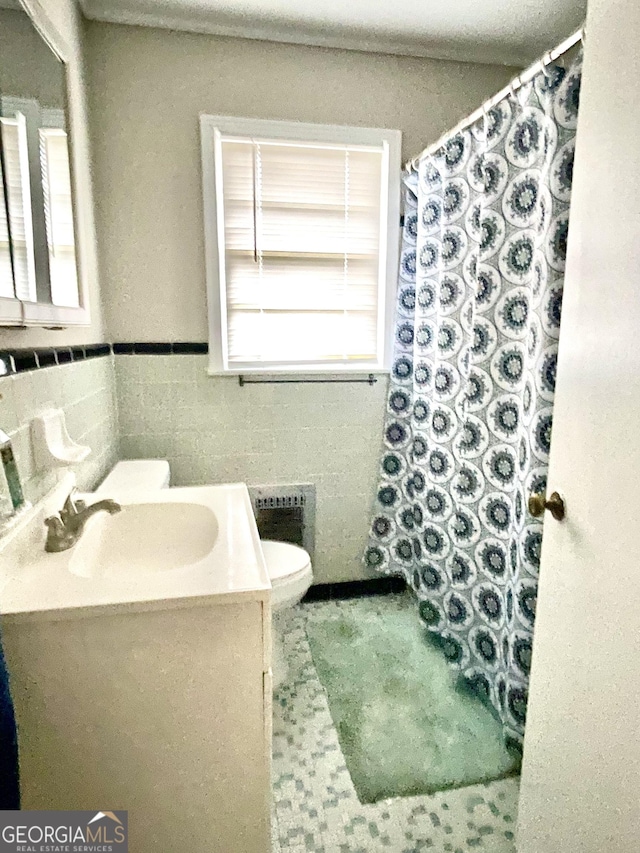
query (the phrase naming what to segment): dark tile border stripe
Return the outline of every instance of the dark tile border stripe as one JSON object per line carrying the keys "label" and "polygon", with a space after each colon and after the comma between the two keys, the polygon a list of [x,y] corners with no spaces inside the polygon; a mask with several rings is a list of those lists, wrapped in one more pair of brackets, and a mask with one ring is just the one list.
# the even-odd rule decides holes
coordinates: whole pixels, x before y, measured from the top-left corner
{"label": "dark tile border stripe", "polygon": [[208,344],[204,342],[125,342],[112,344],[105,343],[37,349],[16,349],[0,351],[0,376],[21,373],[47,367],[82,361],[87,359],[106,356],[112,353],[131,355],[174,355],[191,354],[204,355],[208,353]]}
{"label": "dark tile border stripe", "polygon": [[134,355],[138,354],[151,355],[208,354],[208,344],[205,342],[117,342],[113,344],[113,350],[114,354],[128,355]]}
{"label": "dark tile border stripe", "polygon": [[76,347],[71,347],[71,351],[73,362],[82,360],[86,357],[85,354],[85,348],[81,346]]}
{"label": "dark tile border stripe", "polygon": [[37,352],[38,366],[42,368],[58,364],[55,349],[51,349],[49,350],[38,350]]}
{"label": "dark tile border stripe", "polygon": [[204,342],[176,342],[172,344],[172,354],[200,354],[207,355],[209,350],[208,343]]}
{"label": "dark tile border stripe", "polygon": [[21,349],[7,350],[0,352],[0,376],[5,375],[18,374],[48,367],[82,361],[89,359],[110,355],[112,351],[111,344],[101,343],[81,346],[37,349]]}
{"label": "dark tile border stripe", "polygon": [[18,372],[24,372],[38,368],[38,363],[37,356],[35,351],[14,351],[12,355],[13,357],[13,371]]}
{"label": "dark tile border stripe", "polygon": [[134,343],[133,347],[134,349],[134,354],[165,355],[171,354],[171,349],[172,345],[170,343],[158,342],[143,342],[141,343]]}
{"label": "dark tile border stripe", "polygon": [[87,359],[95,357],[103,357],[111,354],[112,349],[110,344],[105,343],[103,344],[93,344],[85,346],[85,356]]}
{"label": "dark tile border stripe", "polygon": [[315,585],[311,587],[304,598],[304,602],[352,598],[402,592],[407,588],[403,577],[391,576],[367,580],[333,583]]}

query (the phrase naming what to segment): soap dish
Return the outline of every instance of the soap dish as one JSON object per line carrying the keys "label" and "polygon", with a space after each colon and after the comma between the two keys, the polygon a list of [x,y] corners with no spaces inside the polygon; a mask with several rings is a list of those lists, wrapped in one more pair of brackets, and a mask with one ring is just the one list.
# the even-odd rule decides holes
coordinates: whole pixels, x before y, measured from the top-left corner
{"label": "soap dish", "polygon": [[36,464],[39,469],[75,465],[88,457],[91,451],[90,447],[78,444],[71,439],[67,430],[64,413],[61,409],[49,409],[36,416],[31,423],[32,440]]}

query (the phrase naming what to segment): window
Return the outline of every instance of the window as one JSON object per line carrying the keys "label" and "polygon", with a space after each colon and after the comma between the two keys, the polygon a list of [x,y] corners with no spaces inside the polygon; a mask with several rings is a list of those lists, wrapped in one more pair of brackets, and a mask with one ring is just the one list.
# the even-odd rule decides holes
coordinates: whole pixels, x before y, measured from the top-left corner
{"label": "window", "polygon": [[85,244],[92,238],[92,222],[81,204],[76,208],[74,194],[81,188],[75,178],[73,141],[76,119],[84,120],[74,108],[77,97],[69,99],[68,78],[79,79],[80,70],[66,42],[37,3],[28,3],[29,10],[23,10],[20,3],[0,4],[12,7],[10,11],[0,10],[0,31],[12,50],[0,52],[0,326],[60,328],[91,323],[87,295],[88,276],[82,271],[82,256],[75,239],[83,236]]}
{"label": "window", "polygon": [[368,371],[387,367],[389,357],[388,322],[397,266],[399,223],[400,132],[205,116],[201,118],[210,335],[210,372]]}
{"label": "window", "polygon": [[78,277],[76,259],[71,181],[67,136],[62,123],[64,116],[52,116],[53,111],[47,111],[50,115],[39,129],[40,153],[50,280],[51,301],[54,305],[79,307]]}
{"label": "window", "polygon": [[1,98],[2,116],[0,123],[2,138],[2,158],[6,205],[0,205],[0,268],[7,273],[0,283],[0,295],[27,303],[43,302],[67,308],[79,308],[79,294],[75,244],[69,155],[64,112],[59,109],[42,108],[35,100],[6,97]]}
{"label": "window", "polygon": [[[29,163],[26,120],[24,114],[18,112],[11,118],[4,117],[0,119],[2,134],[3,156],[7,206],[0,205],[3,270],[7,273],[2,279],[0,286],[4,297],[30,301],[36,301],[36,286],[32,221],[31,216],[32,211],[29,172]],[[11,265],[13,259],[13,275]],[[9,222],[11,227],[9,236]]]}

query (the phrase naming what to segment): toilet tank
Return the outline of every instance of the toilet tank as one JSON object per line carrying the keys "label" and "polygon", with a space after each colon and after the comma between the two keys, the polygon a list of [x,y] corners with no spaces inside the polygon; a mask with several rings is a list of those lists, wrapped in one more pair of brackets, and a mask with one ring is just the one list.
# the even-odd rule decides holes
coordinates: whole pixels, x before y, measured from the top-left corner
{"label": "toilet tank", "polygon": [[170,470],[168,461],[161,459],[142,459],[140,460],[128,460],[118,462],[97,489],[96,493],[108,495],[110,497],[130,491],[144,489],[153,490],[170,487]]}

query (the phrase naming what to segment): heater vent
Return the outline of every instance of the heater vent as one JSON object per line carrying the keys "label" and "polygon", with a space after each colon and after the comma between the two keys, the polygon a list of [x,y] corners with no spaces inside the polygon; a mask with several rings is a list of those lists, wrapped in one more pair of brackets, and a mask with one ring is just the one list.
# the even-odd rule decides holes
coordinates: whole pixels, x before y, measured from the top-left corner
{"label": "heater vent", "polygon": [[305,495],[299,494],[292,494],[294,495],[272,496],[256,498],[254,505],[256,509],[291,507],[302,507],[306,504]]}
{"label": "heater vent", "polygon": [[248,487],[259,533],[261,539],[289,542],[303,547],[313,559],[315,536],[315,486],[311,484],[279,485],[261,485]]}

